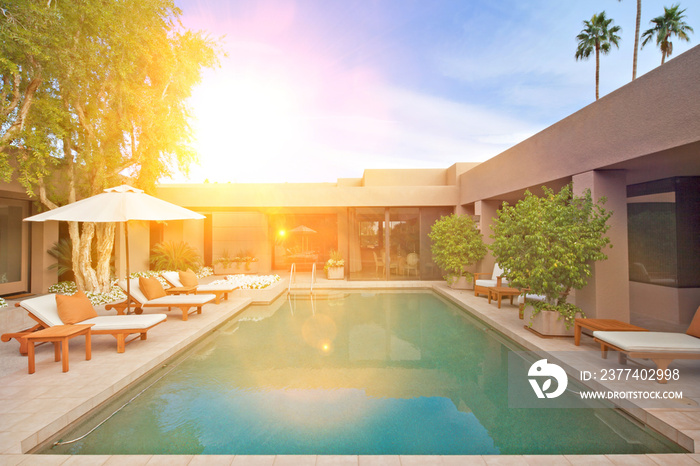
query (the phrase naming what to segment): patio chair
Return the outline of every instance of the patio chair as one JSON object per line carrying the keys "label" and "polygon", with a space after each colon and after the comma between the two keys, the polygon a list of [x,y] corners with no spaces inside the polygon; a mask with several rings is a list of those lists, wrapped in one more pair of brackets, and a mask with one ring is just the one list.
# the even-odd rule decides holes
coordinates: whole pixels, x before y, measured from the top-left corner
{"label": "patio chair", "polygon": [[666,370],[671,362],[676,359],[700,359],[700,308],[699,306],[691,323],[685,334],[668,332],[615,331],[593,331],[594,340],[601,344],[602,359],[606,359],[608,349],[619,351],[619,363],[625,364],[627,358],[651,359],[662,372],[663,377],[657,378],[658,383],[667,383]]}
{"label": "patio chair", "polygon": [[[165,272],[160,275],[176,290],[184,290],[184,294],[192,293],[197,294],[207,293],[215,295],[215,304],[219,304],[222,297],[227,300],[230,293],[240,287],[227,284],[204,284],[200,285],[194,272],[187,274],[187,272]],[[183,283],[181,279],[185,273],[190,277],[192,285]],[[170,289],[165,289],[166,293],[171,293]]]}
{"label": "patio chair", "polygon": [[[385,271],[385,252],[382,250],[379,256],[376,251],[372,250],[373,255],[375,264],[375,272],[378,276],[380,268]],[[398,274],[398,264],[392,262],[389,267],[390,271],[395,270]]]}
{"label": "patio chair", "polygon": [[[113,316],[99,316],[76,322],[76,324],[94,324],[91,330],[92,335],[113,335],[117,340],[117,353],[124,353],[126,344],[140,337],[141,340],[146,340],[148,330],[168,319],[165,314],[150,314],[148,315]],[[54,326],[65,324],[59,315],[55,293],[19,301],[15,306],[24,308],[32,319],[38,324],[29,329],[20,332],[3,334],[0,340],[7,342],[14,338],[20,343],[20,354],[27,355],[27,341],[23,337],[40,330]],[[137,336],[127,341],[127,335],[137,334]]]}
{"label": "patio chair", "polygon": [[[169,311],[173,308],[179,308],[182,312],[182,321],[188,321],[188,315],[195,312],[201,314],[203,305],[214,301],[215,295],[211,294],[193,295],[166,295],[164,291],[162,295],[148,299],[141,288],[139,279],[132,278],[130,285],[130,296],[127,291],[127,285],[125,280],[119,280],[119,287],[130,297],[135,307],[135,314],[141,314],[144,308],[165,308]],[[119,315],[124,314],[129,298],[121,303],[109,304],[105,307],[108,310],[115,309]]]}
{"label": "patio chair", "polygon": [[410,276],[412,271],[415,271],[416,276],[420,275],[419,274],[419,261],[420,263],[419,257],[417,253],[409,253],[406,257],[406,262],[403,268],[404,275]]}
{"label": "patio chair", "polygon": [[474,295],[478,296],[482,294],[488,297],[490,288],[498,286],[506,286],[508,283],[507,279],[503,278],[502,276],[504,272],[502,268],[496,263],[495,265],[490,279],[480,279],[479,276],[488,276],[489,272],[478,273],[474,273]]}

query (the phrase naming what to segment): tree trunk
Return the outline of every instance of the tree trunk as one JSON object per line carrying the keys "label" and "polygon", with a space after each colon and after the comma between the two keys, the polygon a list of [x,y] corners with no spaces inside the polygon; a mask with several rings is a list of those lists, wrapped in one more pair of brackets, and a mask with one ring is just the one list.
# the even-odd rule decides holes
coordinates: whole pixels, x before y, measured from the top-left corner
{"label": "tree trunk", "polygon": [[81,269],[79,265],[80,263],[80,251],[81,241],[78,222],[68,222],[69,234],[71,240],[72,246],[71,258],[72,262],[72,270],[73,268],[75,282],[78,290],[85,291],[86,287],[85,280]]}
{"label": "tree trunk", "polygon": [[635,39],[634,47],[633,64],[633,75],[632,80],[636,80],[637,68],[638,57],[639,39],[640,33],[641,11],[641,0],[637,0],[637,9],[636,20]]}
{"label": "tree trunk", "polygon": [[596,88],[595,92],[597,101],[599,98],[599,47],[596,43],[596,67],[595,82]]}
{"label": "tree trunk", "polygon": [[85,291],[98,291],[98,283],[96,273],[92,266],[91,254],[92,242],[95,232],[95,223],[87,222],[83,222],[83,229],[80,240],[79,257],[79,268],[82,273],[85,283]]}
{"label": "tree trunk", "polygon": [[111,287],[111,282],[110,265],[115,233],[115,223],[99,223],[97,226],[97,252],[98,260],[96,269],[99,291],[105,293],[109,292]]}

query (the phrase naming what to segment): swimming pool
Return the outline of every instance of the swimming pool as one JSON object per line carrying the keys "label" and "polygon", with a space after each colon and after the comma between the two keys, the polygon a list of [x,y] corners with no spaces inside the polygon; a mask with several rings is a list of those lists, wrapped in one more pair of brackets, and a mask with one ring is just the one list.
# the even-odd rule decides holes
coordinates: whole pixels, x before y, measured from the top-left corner
{"label": "swimming pool", "polygon": [[684,450],[610,409],[508,409],[507,368],[509,352],[522,349],[465,312],[431,292],[333,293],[315,299],[290,298],[267,307],[250,308],[96,413],[82,425],[60,435],[63,441],[81,436],[138,393],[142,393],[90,435],[76,443],[45,449],[41,453],[80,454],[441,454],[573,454],[679,452]]}

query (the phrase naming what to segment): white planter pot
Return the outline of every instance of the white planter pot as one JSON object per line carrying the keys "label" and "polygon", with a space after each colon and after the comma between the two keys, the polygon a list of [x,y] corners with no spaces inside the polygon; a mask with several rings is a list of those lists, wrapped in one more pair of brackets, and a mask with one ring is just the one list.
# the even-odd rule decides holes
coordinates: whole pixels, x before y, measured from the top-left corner
{"label": "white planter pot", "polygon": [[452,289],[461,290],[473,290],[473,281],[465,276],[459,277],[452,277],[448,280],[448,284]]}
{"label": "white planter pot", "polygon": [[563,317],[557,311],[542,311],[533,317],[532,314],[535,309],[531,306],[525,306],[524,317],[526,324],[532,323],[533,324],[529,327],[540,335],[551,336],[574,336],[574,328],[573,324],[568,330],[566,327],[566,322]]}
{"label": "white planter pot", "polygon": [[345,278],[344,270],[344,266],[340,266],[342,267],[329,267],[327,270],[327,278],[330,280],[341,280]]}

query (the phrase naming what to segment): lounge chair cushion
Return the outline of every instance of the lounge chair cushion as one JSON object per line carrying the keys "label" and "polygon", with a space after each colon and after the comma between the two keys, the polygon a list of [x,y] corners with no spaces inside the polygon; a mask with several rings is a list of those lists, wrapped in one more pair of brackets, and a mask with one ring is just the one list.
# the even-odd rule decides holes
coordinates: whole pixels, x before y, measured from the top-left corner
{"label": "lounge chair cushion", "polygon": [[698,308],[691,323],[686,332],[686,334],[690,335],[694,337],[700,338],[700,306]]}
{"label": "lounge chair cushion", "polygon": [[628,352],[683,353],[700,353],[700,339],[686,334],[679,333],[657,332],[638,332],[594,331],[592,336]]}
{"label": "lounge chair cushion", "polygon": [[147,304],[148,307],[170,307],[184,305],[199,306],[207,303],[215,299],[217,297],[212,294],[191,294],[187,295],[171,295],[147,301],[147,302],[141,304]]}
{"label": "lounge chair cushion", "polygon": [[74,324],[92,318],[97,317],[98,315],[89,299],[82,291],[78,291],[72,296],[56,294],[55,299],[58,316],[64,324]]}
{"label": "lounge chair cushion", "polygon": [[[79,322],[82,324],[94,323],[92,331],[106,330],[137,329],[144,329],[156,324],[167,319],[167,314],[144,314],[142,315],[116,316],[98,316]],[[65,323],[60,319],[54,293],[45,295],[21,301],[21,305],[44,323],[50,326],[61,325]]]}
{"label": "lounge chair cushion", "polygon": [[179,279],[183,286],[188,287],[195,287],[199,285],[198,278],[196,274],[190,269],[186,271],[178,271]]}
{"label": "lounge chair cushion", "polygon": [[174,287],[178,287],[179,288],[184,286],[182,282],[180,281],[179,276],[179,272],[164,272],[160,275],[168,282]]}
{"label": "lounge chair cushion", "polygon": [[167,295],[161,283],[156,278],[152,277],[151,278],[139,277],[139,287],[145,296],[149,301],[155,299],[165,296]]}
{"label": "lounge chair cushion", "polygon": [[128,315],[106,316],[100,316],[81,322],[81,324],[94,324],[91,331],[112,331],[126,329],[140,330],[149,328],[168,319],[166,314],[143,314],[141,315]]}

